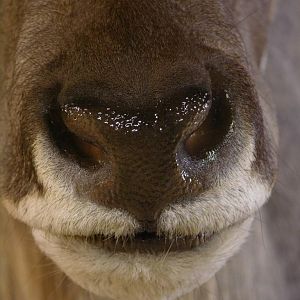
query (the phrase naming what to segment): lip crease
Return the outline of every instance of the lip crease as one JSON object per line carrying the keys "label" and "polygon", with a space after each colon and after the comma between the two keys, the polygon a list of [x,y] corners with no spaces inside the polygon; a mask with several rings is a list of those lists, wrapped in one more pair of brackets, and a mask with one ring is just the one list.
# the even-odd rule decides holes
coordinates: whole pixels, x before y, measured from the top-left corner
{"label": "lip crease", "polygon": [[107,250],[111,252],[121,252],[132,253],[136,252],[145,253],[159,253],[175,251],[184,251],[191,250],[198,247],[203,245],[207,242],[213,237],[214,233],[201,233],[195,236],[184,236],[186,237],[179,236],[170,238],[162,235],[159,235],[155,232],[150,232],[145,231],[137,233],[135,236],[120,237],[118,238],[105,236],[100,234],[99,235],[83,236],[79,236],[71,237],[84,243],[86,243],[98,248]]}

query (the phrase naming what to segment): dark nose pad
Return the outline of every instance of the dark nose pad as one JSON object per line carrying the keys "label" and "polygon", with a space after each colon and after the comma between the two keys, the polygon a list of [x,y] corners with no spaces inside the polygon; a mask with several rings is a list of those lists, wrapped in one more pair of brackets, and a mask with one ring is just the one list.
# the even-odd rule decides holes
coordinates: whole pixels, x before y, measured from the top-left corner
{"label": "dark nose pad", "polygon": [[[72,134],[72,142],[75,146],[78,157],[90,162],[94,168],[101,168],[105,165],[110,165],[110,170],[108,178],[105,182],[90,186],[89,194],[92,201],[114,208],[120,208],[129,212],[139,219],[149,222],[156,219],[159,214],[167,205],[184,197],[190,191],[182,175],[182,170],[178,164],[176,157],[179,144],[183,144],[186,149],[187,155],[194,155],[198,150],[202,134],[195,137],[197,128],[206,120],[209,114],[211,103],[211,98],[209,94],[196,88],[190,88],[179,92],[168,100],[158,101],[151,106],[141,107],[137,105],[133,108],[119,105],[111,106],[107,103],[74,103],[67,103],[62,106],[62,117],[64,125]],[[208,121],[207,128],[208,128],[212,121]]]}
{"label": "dark nose pad", "polygon": [[229,132],[232,126],[233,122],[232,115],[233,117],[232,109],[228,101],[224,101],[223,97],[217,97],[212,99],[212,103],[208,114],[203,122],[198,126],[196,130],[191,133],[184,141],[184,148],[187,154],[195,160],[205,159],[209,153],[211,154],[220,146],[228,132]]}

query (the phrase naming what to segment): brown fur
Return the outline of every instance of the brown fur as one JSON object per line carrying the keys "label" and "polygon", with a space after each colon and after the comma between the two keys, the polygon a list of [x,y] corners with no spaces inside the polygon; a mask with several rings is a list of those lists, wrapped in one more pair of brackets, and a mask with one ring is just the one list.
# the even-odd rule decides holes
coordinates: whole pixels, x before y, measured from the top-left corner
{"label": "brown fur", "polygon": [[[281,208],[282,199],[268,206],[262,222],[266,222],[265,241],[261,241],[259,229],[254,232],[251,245],[247,245],[241,254],[235,258],[213,280],[191,295],[187,295],[185,299],[296,299],[299,269],[291,267],[297,256],[293,242],[286,237],[281,241],[277,235],[282,229],[281,236],[285,236],[282,226],[282,215],[278,214],[277,204]],[[10,300],[73,299],[95,299],[89,295],[66,278],[35,246],[28,228],[24,225],[11,219],[1,207],[0,214],[0,279],[0,299]],[[11,128],[7,119],[8,111],[12,111],[10,105],[16,105],[16,111],[20,111],[17,104],[2,103],[4,113],[1,117],[1,127],[6,136],[10,132],[10,140],[5,136],[0,136],[5,146],[4,153],[9,149],[15,151],[8,153],[14,156],[15,160],[1,162],[4,167],[4,172],[10,175],[1,177],[4,197],[10,196],[16,200],[27,193],[38,180],[30,163],[30,136],[25,140],[15,133],[21,124],[12,124],[16,127]],[[264,29],[269,20],[259,0],[256,5],[241,1],[228,1],[228,8],[235,12],[235,21],[244,20],[238,26],[246,45],[249,60],[254,61],[253,72],[258,72],[257,68],[261,59],[267,33]],[[0,48],[1,81],[11,85],[10,78],[18,75],[18,71],[9,64],[14,60],[16,44],[23,20],[23,6],[31,1],[2,1],[0,10],[2,21],[1,45],[7,45]],[[61,63],[63,55],[48,64],[47,56],[39,53],[39,49],[34,49],[33,55],[41,56],[46,61],[34,61],[29,57],[29,61],[37,68],[41,66],[42,70],[53,74]],[[61,6],[55,17],[55,21],[63,20],[64,16],[72,13],[69,9],[68,1],[61,1]],[[289,247],[288,265],[283,259],[281,263],[277,263],[284,250],[280,244],[284,240]],[[17,87],[1,84],[2,99],[6,99],[6,95],[11,89],[18,91]],[[128,39],[126,33],[120,35],[119,45],[133,47],[135,45],[127,45]],[[277,81],[269,73],[270,82],[274,84],[273,89],[278,91]],[[274,233],[272,226],[273,216],[280,229]],[[268,252],[264,249],[258,250],[256,244],[266,243]],[[268,160],[266,150],[261,148],[262,161]],[[70,42],[64,35],[61,31],[60,36],[65,43]],[[18,147],[8,147],[8,142],[16,143]],[[20,167],[22,171],[13,173],[10,171]],[[257,168],[264,169],[262,163],[258,161]],[[84,14],[84,9],[81,9],[82,17],[88,19]],[[290,204],[295,206],[293,194]],[[174,39],[172,46],[176,45],[178,41]],[[292,190],[294,186],[289,182],[289,186]],[[155,49],[158,56],[160,49]],[[285,293],[288,288],[292,293]],[[232,53],[233,57],[240,54]],[[50,4],[46,9],[52,9]],[[71,27],[76,29],[76,23]],[[257,40],[253,43],[254,35]],[[253,16],[246,17],[253,12]],[[263,146],[258,144],[258,149]],[[6,160],[7,156],[1,155]],[[288,18],[284,14],[279,15]],[[276,54],[272,58],[277,59]],[[275,67],[277,62],[273,60]]]}

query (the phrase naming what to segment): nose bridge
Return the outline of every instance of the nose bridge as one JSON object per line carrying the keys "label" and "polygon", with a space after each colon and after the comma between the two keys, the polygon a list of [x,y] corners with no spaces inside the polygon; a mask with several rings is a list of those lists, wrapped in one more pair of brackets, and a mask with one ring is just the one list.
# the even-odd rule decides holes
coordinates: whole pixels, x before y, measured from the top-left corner
{"label": "nose bridge", "polygon": [[163,106],[158,105],[154,108],[147,111],[122,114],[119,113],[113,114],[118,116],[109,127],[111,134],[107,133],[110,137],[110,148],[112,149],[113,165],[113,184],[116,195],[119,199],[118,202],[127,209],[134,211],[136,215],[147,215],[151,218],[165,206],[174,200],[184,188],[185,183],[182,178],[176,159],[177,145],[181,142],[183,133],[196,119],[198,124],[200,119],[204,119],[208,103],[207,94],[198,92],[194,92],[187,96]]}
{"label": "nose bridge", "polygon": [[[162,134],[153,134],[150,132],[145,132],[137,136],[131,136],[126,138],[126,144],[121,142],[119,146],[115,147],[114,154],[113,152],[115,168],[133,173],[139,176],[143,174],[147,175],[150,178],[155,177],[155,170],[161,173],[169,174],[173,172],[177,165],[176,162],[176,149],[179,138],[176,133],[172,136],[168,133]],[[131,170],[134,169],[134,172]]]}
{"label": "nose bridge", "polygon": [[172,189],[176,189],[180,183],[180,179],[178,175],[178,167],[176,161],[176,148],[178,140],[177,134],[171,135],[170,130],[160,131],[161,127],[156,130],[145,130],[135,135],[133,134],[127,135],[120,133],[119,139],[115,139],[116,144],[112,153],[113,159],[113,189],[119,205],[125,209],[130,211],[140,219],[153,219],[155,214],[159,211],[171,201],[169,194]]}
{"label": "nose bridge", "polygon": [[[185,183],[182,179],[176,159],[177,145],[181,142],[183,133],[195,123],[199,124],[205,117],[208,105],[208,94],[197,91],[179,99],[175,99],[167,104],[161,102],[147,109],[137,107],[124,109],[125,108],[105,106],[83,109],[79,107],[67,107],[64,111],[66,115],[65,120],[68,126],[81,134],[93,136],[96,142],[104,144],[104,148],[109,152],[111,167],[111,183],[109,187],[100,185],[94,189],[100,189],[96,193],[99,198],[104,197],[104,202],[114,207],[122,208],[132,213],[138,218],[144,220],[152,221],[164,207],[179,197],[185,189]],[[100,198],[96,201],[102,202]]]}

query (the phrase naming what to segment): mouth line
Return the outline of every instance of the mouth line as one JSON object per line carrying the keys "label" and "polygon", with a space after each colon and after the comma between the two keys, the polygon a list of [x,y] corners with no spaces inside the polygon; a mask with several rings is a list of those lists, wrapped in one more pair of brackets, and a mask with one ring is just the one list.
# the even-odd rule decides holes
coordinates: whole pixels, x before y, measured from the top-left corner
{"label": "mouth line", "polygon": [[159,235],[155,232],[150,232],[144,231],[138,233],[133,236],[123,236],[117,238],[113,236],[105,236],[101,234],[86,236],[68,236],[66,238],[75,240],[92,246],[100,249],[104,249],[113,253],[120,252],[133,253],[137,252],[144,253],[159,253],[175,251],[185,251],[200,247],[212,239],[215,234],[215,232],[208,233],[208,232],[199,233],[198,235],[190,236],[182,236],[168,237],[163,235]]}

